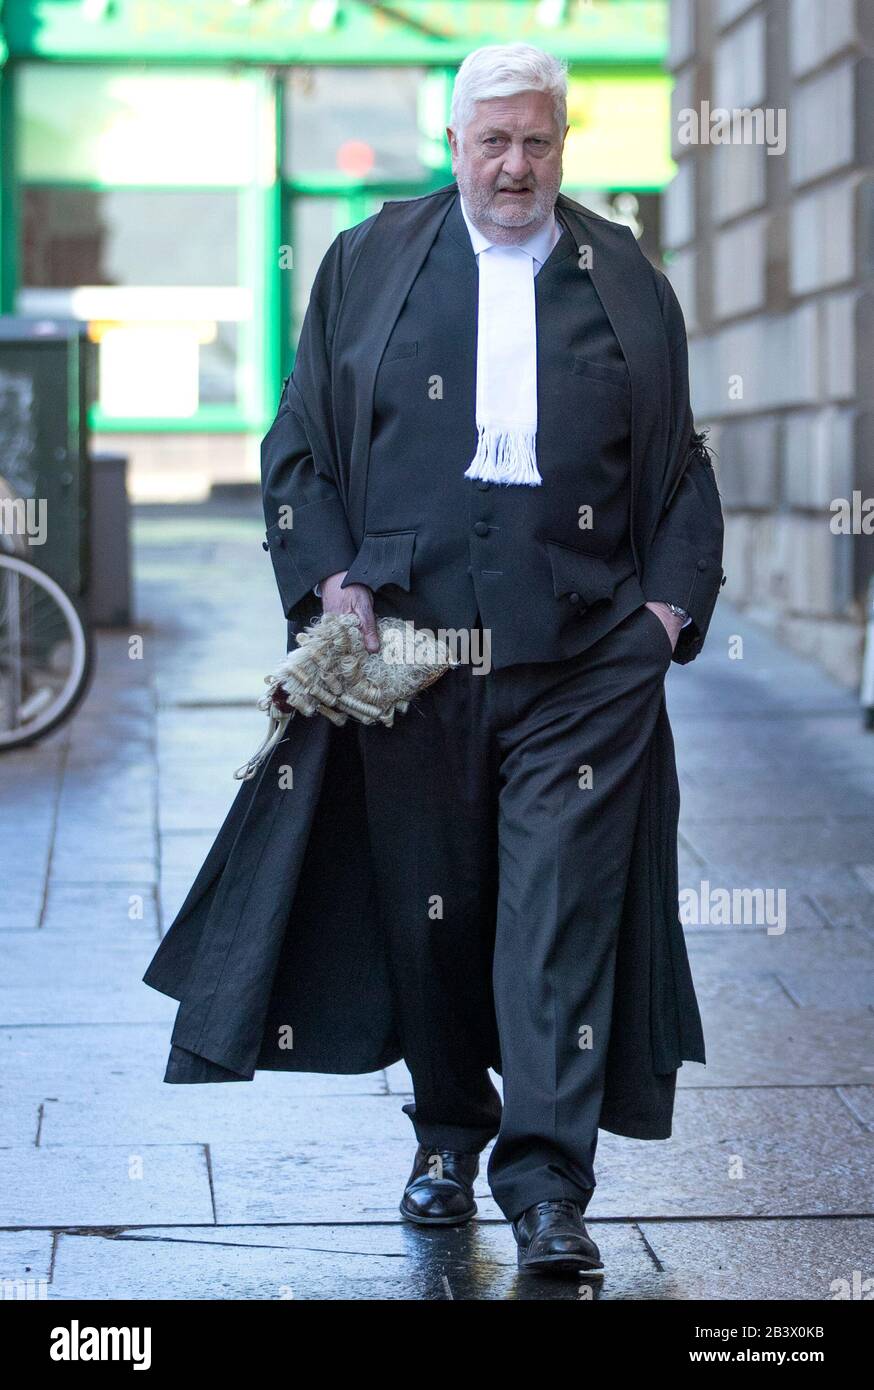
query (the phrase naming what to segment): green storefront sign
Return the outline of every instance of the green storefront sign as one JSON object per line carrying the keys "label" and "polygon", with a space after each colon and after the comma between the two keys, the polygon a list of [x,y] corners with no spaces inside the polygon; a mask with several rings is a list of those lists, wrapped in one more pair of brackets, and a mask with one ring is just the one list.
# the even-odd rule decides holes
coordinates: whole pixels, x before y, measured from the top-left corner
{"label": "green storefront sign", "polygon": [[249,0],[87,0],[7,0],[3,8],[7,41],[14,54],[57,58],[242,60],[260,63],[456,63],[480,44],[524,41],[548,46],[557,56],[594,63],[660,63],[664,57],[666,16],[663,0],[390,0]]}

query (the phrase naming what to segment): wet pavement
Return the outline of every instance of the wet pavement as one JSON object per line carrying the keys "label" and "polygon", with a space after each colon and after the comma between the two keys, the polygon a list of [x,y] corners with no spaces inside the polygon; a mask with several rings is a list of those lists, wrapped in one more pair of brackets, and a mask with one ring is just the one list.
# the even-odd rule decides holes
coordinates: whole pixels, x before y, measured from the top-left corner
{"label": "wet pavement", "polygon": [[50,1298],[441,1299],[832,1299],[874,1275],[874,736],[863,733],[854,698],[721,601],[702,657],[667,678],[683,796],[680,864],[691,962],[704,1020],[709,1066],[686,1063],[680,1072],[674,1136],[662,1144],[602,1135],[589,1225],[608,1266],[604,1284],[519,1277],[512,1234],[479,1178],[479,1219],[463,1230],[421,1231],[402,1223],[396,1208],[414,1151],[405,1067],[358,1078],[267,1073],[239,1086],[173,1087],[161,1083],[175,1005],[140,983],[161,931],[171,921],[238,788],[231,775],[261,740],[264,716],[254,708],[264,676],[284,650],[284,626],[262,537],[258,504],[221,503],[137,510],[135,528],[137,619],[129,633],[101,633],[95,685],[74,720],[38,746],[0,759],[0,854],[4,867],[0,924],[0,1282],[26,1280]]}

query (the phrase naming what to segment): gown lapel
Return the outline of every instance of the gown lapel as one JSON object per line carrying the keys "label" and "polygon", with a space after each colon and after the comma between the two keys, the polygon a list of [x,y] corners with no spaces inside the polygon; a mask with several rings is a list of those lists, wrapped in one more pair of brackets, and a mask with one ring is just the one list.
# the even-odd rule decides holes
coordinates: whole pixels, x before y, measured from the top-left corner
{"label": "gown lapel", "polygon": [[333,394],[339,465],[345,474],[345,490],[350,529],[357,543],[361,542],[364,526],[365,500],[376,375],[386,345],[408,295],[457,193],[454,183],[434,194],[406,202],[385,203],[360,251],[339,310],[332,357]]}

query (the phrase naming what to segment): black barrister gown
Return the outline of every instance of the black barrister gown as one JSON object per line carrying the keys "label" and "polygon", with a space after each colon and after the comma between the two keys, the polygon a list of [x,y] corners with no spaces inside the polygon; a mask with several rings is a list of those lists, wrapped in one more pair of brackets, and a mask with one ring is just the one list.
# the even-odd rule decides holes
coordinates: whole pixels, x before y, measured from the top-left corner
{"label": "black barrister gown", "polygon": [[[401,1059],[368,849],[362,778],[354,728],[297,716],[256,776],[242,785],[206,860],[145,974],[146,983],[179,1001],[165,1081],[176,1083],[251,1080],[257,1069],[363,1074]],[[309,464],[294,502],[295,525],[305,506],[320,524],[297,530],[292,555],[277,517],[284,495],[265,492],[266,536],[288,624],[289,641],[321,609],[310,590],[319,579],[351,564],[362,543],[375,374],[389,336],[457,189],[454,184],[422,199],[386,204],[379,214],[335,239],[319,271],[292,376],[285,381],[280,410],[284,450]],[[631,538],[637,572],[646,597],[680,602],[695,619],[681,634],[673,657],[680,665],[695,658],[703,643],[722,578],[720,505],[709,456],[694,428],[689,401],[685,328],[668,280],[644,258],[631,232],[560,195],[558,207],[591,262],[591,276],[628,365],[632,395],[631,461]],[[684,1059],[705,1062],[704,1041],[678,910],[677,849],[679,791],[670,726],[664,702],[656,724],[633,843],[631,866],[620,932],[606,1086],[599,1127],[630,1137],[660,1139],[671,1133],[676,1074]],[[281,767],[293,768],[293,790],[281,786]],[[691,576],[677,594],[678,565]]]}

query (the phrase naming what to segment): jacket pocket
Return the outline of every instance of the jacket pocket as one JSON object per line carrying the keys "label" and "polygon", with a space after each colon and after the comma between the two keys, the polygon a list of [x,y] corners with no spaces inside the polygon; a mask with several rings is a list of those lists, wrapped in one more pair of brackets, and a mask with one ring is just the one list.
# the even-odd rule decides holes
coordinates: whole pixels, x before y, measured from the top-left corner
{"label": "jacket pocket", "polygon": [[630,391],[630,379],[628,371],[624,366],[616,366],[592,361],[581,356],[575,355],[572,361],[572,371],[576,374],[582,375]]}
{"label": "jacket pocket", "polygon": [[416,530],[390,532],[369,532],[365,534],[361,548],[349,568],[340,587],[345,587],[351,583],[362,583],[375,591],[393,583],[408,592],[411,586],[411,566],[416,537]]}
{"label": "jacket pocket", "polygon": [[554,592],[557,599],[566,595],[573,606],[586,607],[612,598],[618,580],[609,565],[603,558],[582,552],[557,541],[545,541],[551,566]]}
{"label": "jacket pocket", "polygon": [[385,350],[382,360],[383,364],[387,363],[395,359],[413,357],[417,356],[418,343],[416,339],[411,341],[400,341],[389,343]]}

